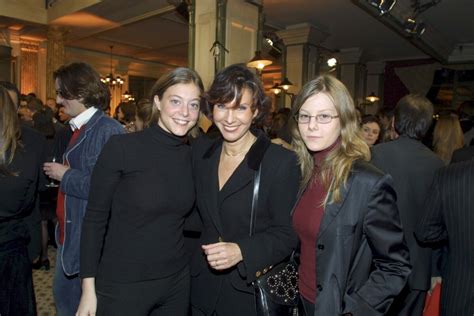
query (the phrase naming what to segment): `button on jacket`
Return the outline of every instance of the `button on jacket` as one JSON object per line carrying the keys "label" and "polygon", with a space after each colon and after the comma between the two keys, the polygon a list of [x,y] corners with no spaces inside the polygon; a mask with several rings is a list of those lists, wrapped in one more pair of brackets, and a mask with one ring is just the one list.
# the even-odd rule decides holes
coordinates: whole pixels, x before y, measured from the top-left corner
{"label": "button on jacket", "polygon": [[316,259],[317,291],[315,305],[315,315],[335,316],[350,313],[355,316],[384,315],[392,302],[405,285],[411,270],[408,249],[405,242],[396,204],[396,195],[391,185],[391,177],[383,174],[369,163],[357,160],[354,164],[346,186],[342,190],[342,197],[340,203],[328,204],[325,209],[316,243]]}

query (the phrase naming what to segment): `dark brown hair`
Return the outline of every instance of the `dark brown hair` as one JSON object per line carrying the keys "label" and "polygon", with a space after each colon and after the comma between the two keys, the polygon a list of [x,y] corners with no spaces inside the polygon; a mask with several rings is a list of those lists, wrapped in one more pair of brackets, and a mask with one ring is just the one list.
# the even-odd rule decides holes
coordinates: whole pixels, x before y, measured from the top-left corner
{"label": "dark brown hair", "polygon": [[424,137],[431,125],[433,114],[433,105],[426,97],[416,94],[409,94],[405,96],[397,103],[394,114],[394,126],[397,133],[402,136],[407,136],[414,139],[420,140]]}
{"label": "dark brown hair", "polygon": [[265,94],[261,82],[255,73],[254,73],[243,64],[235,64],[227,67],[220,71],[216,76],[207,94],[207,107],[204,111],[204,113],[211,118],[214,105],[219,104],[225,104],[235,100],[235,107],[239,106],[244,89],[248,89],[252,94],[252,111],[258,110],[258,116],[254,119],[254,123],[260,122],[269,110],[270,106],[270,102]]}
{"label": "dark brown hair", "polygon": [[88,64],[81,62],[77,62],[64,65],[57,69],[53,74],[55,80],[58,79],[59,83],[59,91],[56,91],[64,98],[70,100],[75,99],[79,100],[86,108],[93,107],[103,110],[109,105],[110,99],[110,92],[107,86],[102,82],[101,82],[99,74]]}

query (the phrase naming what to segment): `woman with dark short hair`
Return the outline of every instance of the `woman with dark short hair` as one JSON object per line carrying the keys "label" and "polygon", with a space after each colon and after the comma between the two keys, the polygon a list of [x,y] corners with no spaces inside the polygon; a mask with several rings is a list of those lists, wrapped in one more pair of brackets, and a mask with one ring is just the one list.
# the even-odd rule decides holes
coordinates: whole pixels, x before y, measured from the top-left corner
{"label": "woman with dark short hair", "polygon": [[81,236],[81,273],[83,293],[77,315],[135,315],[139,316],[154,315],[187,315],[189,306],[189,294],[190,280],[188,262],[184,249],[183,229],[185,217],[193,208],[195,197],[194,183],[192,178],[191,149],[186,143],[185,137],[198,121],[202,101],[203,85],[198,73],[186,68],[178,68],[160,77],[151,91],[154,107],[153,112],[160,112],[156,122],[140,132],[112,137],[101,153],[92,176],[90,194]]}
{"label": "woman with dark short hair", "polygon": [[[271,143],[262,131],[253,128],[268,110],[269,103],[258,77],[243,65],[233,65],[224,69],[217,74],[207,94],[208,112],[222,135],[219,139],[199,138],[193,145],[193,156],[198,209],[203,223],[200,242],[201,246],[195,251],[192,261],[191,304],[193,315],[256,315],[254,290],[252,283],[263,273],[289,256],[296,245],[296,236],[291,226],[291,210],[295,201],[298,188],[299,174],[296,157],[293,152]],[[250,235],[252,200],[254,189],[254,176],[259,169],[261,173],[254,233]]]}
{"label": "woman with dark short hair", "polygon": [[363,138],[366,143],[370,147],[378,143],[383,137],[383,133],[381,124],[379,119],[374,115],[368,114],[363,116],[362,115],[361,124],[361,129]]}

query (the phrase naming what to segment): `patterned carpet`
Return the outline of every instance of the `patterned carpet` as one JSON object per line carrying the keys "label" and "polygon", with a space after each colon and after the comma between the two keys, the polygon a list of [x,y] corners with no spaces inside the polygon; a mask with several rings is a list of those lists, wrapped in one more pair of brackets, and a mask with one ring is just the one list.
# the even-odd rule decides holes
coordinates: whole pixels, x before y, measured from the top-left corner
{"label": "patterned carpet", "polygon": [[49,271],[41,270],[33,270],[33,284],[34,282],[36,300],[38,316],[55,316],[56,312],[55,307],[52,290],[52,284],[54,272],[56,254],[56,250],[53,246],[49,246],[48,251],[48,255],[50,262],[50,267],[51,267]]}

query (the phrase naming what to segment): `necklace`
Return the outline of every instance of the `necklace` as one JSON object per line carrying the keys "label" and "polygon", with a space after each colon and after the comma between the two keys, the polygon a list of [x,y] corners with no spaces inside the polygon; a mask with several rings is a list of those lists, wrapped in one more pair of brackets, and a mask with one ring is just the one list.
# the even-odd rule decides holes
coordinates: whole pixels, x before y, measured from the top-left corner
{"label": "necklace", "polygon": [[235,153],[229,153],[226,149],[224,145],[223,147],[223,151],[224,155],[232,157],[236,157],[246,153],[249,151],[253,144],[256,140],[256,137],[254,137],[251,141],[250,146],[247,148],[239,152]]}

